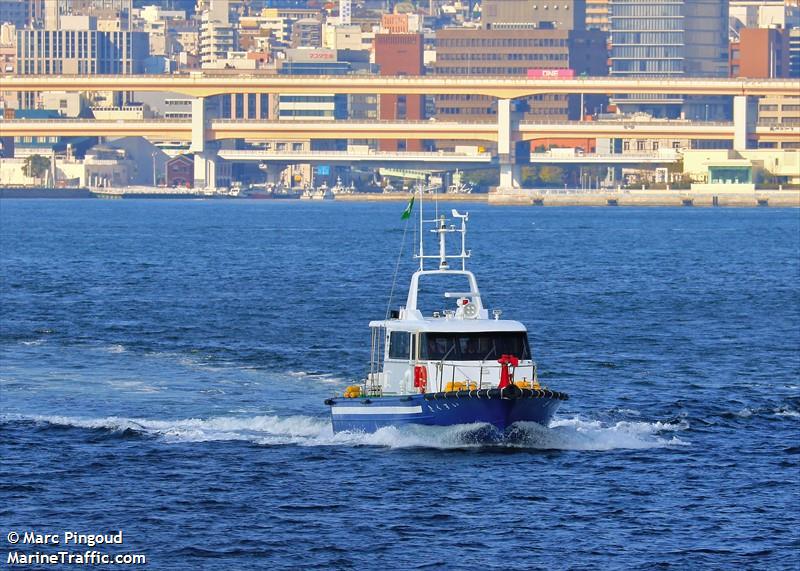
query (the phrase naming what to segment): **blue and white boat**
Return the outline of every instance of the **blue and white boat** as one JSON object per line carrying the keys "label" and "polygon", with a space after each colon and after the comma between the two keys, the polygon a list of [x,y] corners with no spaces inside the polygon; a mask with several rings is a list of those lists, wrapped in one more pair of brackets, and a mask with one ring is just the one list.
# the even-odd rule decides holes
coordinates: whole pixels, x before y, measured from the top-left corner
{"label": "blue and white boat", "polygon": [[[372,341],[370,370],[362,384],[349,386],[344,394],[325,400],[330,409],[334,432],[349,431],[373,432],[383,427],[409,424],[439,426],[470,424],[489,424],[502,433],[517,422],[533,422],[547,426],[559,406],[569,396],[540,386],[525,326],[518,321],[501,319],[501,310],[493,310],[491,317],[485,307],[474,274],[466,269],[466,262],[470,255],[466,245],[468,215],[452,210],[452,217],[460,221],[460,226],[450,225],[445,216],[424,221],[420,204],[420,226],[418,252],[419,268],[412,276],[405,306],[389,312],[387,319],[370,322]],[[424,315],[418,304],[421,283],[432,276],[438,281],[460,281],[462,290],[441,292],[450,307]],[[426,224],[433,224],[431,231],[438,236],[438,255],[425,255],[423,231]],[[460,253],[452,255],[447,254],[448,242],[460,237]],[[460,268],[452,270],[449,262],[458,259]],[[433,259],[437,269],[426,269]]]}

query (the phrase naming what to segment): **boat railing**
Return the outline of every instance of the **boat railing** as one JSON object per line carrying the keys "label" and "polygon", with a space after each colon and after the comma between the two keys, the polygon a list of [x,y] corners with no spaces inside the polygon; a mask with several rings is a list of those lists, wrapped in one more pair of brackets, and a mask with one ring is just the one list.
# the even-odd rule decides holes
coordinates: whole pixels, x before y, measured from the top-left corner
{"label": "boat railing", "polygon": [[[433,363],[436,371],[432,388],[437,392],[443,392],[448,383],[464,382],[468,384],[477,382],[477,389],[490,388],[495,388],[499,378],[499,372],[502,367],[499,363],[491,363],[485,362],[479,365],[469,365],[439,362]],[[515,367],[515,381],[525,380],[533,384],[538,381],[538,374],[535,361],[530,361],[532,363]],[[464,369],[473,369],[479,367],[478,380],[474,379],[474,374]],[[490,373],[494,370],[498,370],[498,375],[487,375],[484,373]],[[529,376],[525,373],[531,372]]]}

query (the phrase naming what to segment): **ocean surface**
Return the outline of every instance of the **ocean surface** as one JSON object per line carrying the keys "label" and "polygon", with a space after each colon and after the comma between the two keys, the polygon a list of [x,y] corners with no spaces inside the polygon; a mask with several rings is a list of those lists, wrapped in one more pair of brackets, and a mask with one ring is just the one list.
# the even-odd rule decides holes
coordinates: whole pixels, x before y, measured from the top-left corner
{"label": "ocean surface", "polygon": [[[549,429],[530,427],[512,442],[476,440],[474,428],[382,430],[374,434],[332,434],[323,400],[359,379],[368,368],[369,321],[384,316],[403,233],[402,204],[352,204],[290,201],[0,200],[0,460],[0,559],[11,550],[53,552],[50,548],[8,544],[7,531],[124,533],[124,546],[95,548],[105,552],[144,553],[150,569],[799,569],[800,565],[800,211],[775,209],[590,209],[469,206],[471,262],[489,306],[527,324],[544,385],[571,394]],[[401,305],[414,265],[407,242],[393,305]]]}

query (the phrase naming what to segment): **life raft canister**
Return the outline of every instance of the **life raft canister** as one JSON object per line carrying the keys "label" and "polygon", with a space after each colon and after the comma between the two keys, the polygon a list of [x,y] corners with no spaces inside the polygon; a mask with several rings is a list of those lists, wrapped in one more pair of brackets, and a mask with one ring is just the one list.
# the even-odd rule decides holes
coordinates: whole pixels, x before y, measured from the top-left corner
{"label": "life raft canister", "polygon": [[419,389],[419,393],[425,393],[427,386],[428,374],[427,367],[422,365],[416,365],[414,368],[414,387]]}

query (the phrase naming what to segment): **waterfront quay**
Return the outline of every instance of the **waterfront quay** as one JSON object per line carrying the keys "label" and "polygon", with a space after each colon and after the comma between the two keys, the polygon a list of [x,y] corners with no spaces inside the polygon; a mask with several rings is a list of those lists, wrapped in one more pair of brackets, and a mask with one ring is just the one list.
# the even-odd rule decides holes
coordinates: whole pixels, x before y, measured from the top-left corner
{"label": "waterfront quay", "polygon": [[[515,206],[572,207],[576,206],[591,207],[617,206],[624,207],[800,207],[800,190],[760,190],[756,192],[741,192],[733,191],[712,193],[687,190],[596,190],[586,191],[578,189],[521,189],[509,192],[491,192],[486,194],[448,195],[438,195],[438,199],[444,202],[484,202],[496,206]],[[411,195],[407,193],[394,193],[392,194],[361,194],[340,196],[337,200],[351,202],[368,201],[373,202],[396,201],[408,201]]]}

